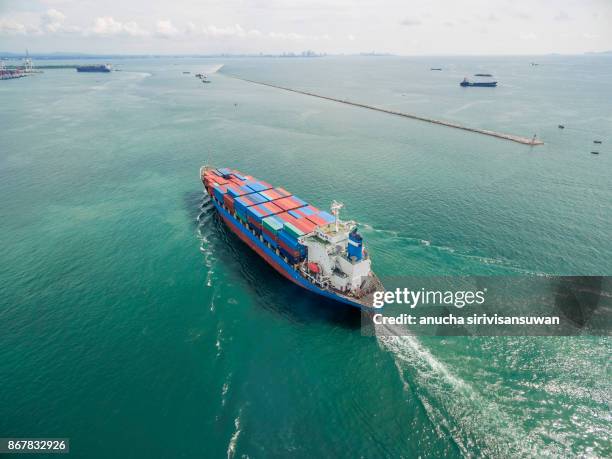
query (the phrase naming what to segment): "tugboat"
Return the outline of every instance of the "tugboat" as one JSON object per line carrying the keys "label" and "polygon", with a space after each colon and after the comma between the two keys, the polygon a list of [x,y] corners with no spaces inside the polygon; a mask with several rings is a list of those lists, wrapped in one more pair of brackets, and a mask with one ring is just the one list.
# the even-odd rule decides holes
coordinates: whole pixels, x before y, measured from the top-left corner
{"label": "tugboat", "polygon": [[497,81],[489,82],[473,82],[469,81],[466,77],[460,84],[461,87],[496,87],[497,85]]}

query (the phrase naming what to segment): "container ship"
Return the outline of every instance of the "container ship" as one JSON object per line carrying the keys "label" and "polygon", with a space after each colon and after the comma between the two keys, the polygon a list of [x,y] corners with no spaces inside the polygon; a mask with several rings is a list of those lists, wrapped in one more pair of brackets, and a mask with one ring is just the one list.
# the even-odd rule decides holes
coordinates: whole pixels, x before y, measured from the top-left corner
{"label": "container ship", "polygon": [[497,85],[497,81],[483,82],[472,82],[470,81],[466,78],[465,77],[463,81],[461,81],[460,86],[465,87],[496,87]]}
{"label": "container ship", "polygon": [[106,73],[111,72],[112,68],[113,67],[109,64],[102,64],[98,65],[89,65],[77,66],[76,68],[77,72],[99,72]]}
{"label": "container ship", "polygon": [[282,188],[275,187],[266,182],[232,169],[203,166],[200,170],[200,178],[217,211],[229,229],[285,278],[306,289],[325,298],[366,310],[372,309],[374,292],[383,290],[382,284],[371,268],[371,261],[355,222],[340,220],[339,215],[342,204],[334,201],[330,213],[320,210]]}

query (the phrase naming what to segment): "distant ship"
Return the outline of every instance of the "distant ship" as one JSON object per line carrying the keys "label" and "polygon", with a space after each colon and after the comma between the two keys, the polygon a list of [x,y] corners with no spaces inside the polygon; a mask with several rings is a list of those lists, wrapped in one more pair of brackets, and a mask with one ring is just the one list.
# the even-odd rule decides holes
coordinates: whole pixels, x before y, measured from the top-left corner
{"label": "distant ship", "polygon": [[494,75],[487,73],[478,73],[473,76],[482,77],[491,77]]}
{"label": "distant ship", "polygon": [[430,68],[431,71],[442,71],[442,68]]}
{"label": "distant ship", "polygon": [[371,269],[371,261],[355,222],[340,220],[338,214],[343,204],[333,201],[331,214],[318,209],[282,188],[276,188],[266,182],[228,168],[217,169],[211,166],[203,166],[200,170],[200,178],[217,211],[229,229],[233,232],[265,261],[288,280],[316,294],[354,307],[367,309],[372,308],[374,292],[384,290],[382,283]]}
{"label": "distant ship", "polygon": [[77,72],[102,72],[104,73],[111,72],[112,68],[113,67],[109,64],[103,64],[99,65],[89,65],[77,66],[76,68]]}
{"label": "distant ship", "polygon": [[460,86],[465,87],[494,87],[498,86],[496,81],[490,82],[470,82],[467,78],[463,78],[465,79],[460,83]]}

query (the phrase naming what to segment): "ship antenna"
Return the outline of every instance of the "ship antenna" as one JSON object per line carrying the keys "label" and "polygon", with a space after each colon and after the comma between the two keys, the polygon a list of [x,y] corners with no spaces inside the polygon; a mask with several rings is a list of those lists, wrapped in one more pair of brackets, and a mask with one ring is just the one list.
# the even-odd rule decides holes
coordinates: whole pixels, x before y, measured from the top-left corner
{"label": "ship antenna", "polygon": [[344,204],[335,200],[334,200],[331,205],[331,211],[335,218],[335,231],[338,232],[339,230],[339,213],[340,209],[344,206]]}

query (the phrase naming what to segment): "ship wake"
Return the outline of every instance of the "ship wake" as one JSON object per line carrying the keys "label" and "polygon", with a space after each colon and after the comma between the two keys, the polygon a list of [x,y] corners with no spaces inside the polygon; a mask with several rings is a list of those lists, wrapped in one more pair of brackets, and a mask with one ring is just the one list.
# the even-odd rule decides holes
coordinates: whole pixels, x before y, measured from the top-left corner
{"label": "ship wake", "polygon": [[492,401],[487,399],[473,386],[454,374],[446,365],[435,357],[415,336],[387,336],[394,333],[386,325],[387,330],[378,330],[378,341],[381,348],[393,354],[394,361],[405,390],[411,390],[418,398],[431,422],[441,438],[450,436],[463,455],[472,457],[476,450],[478,456],[507,457],[511,455],[521,457],[537,454],[543,450],[537,439],[521,428]]}

